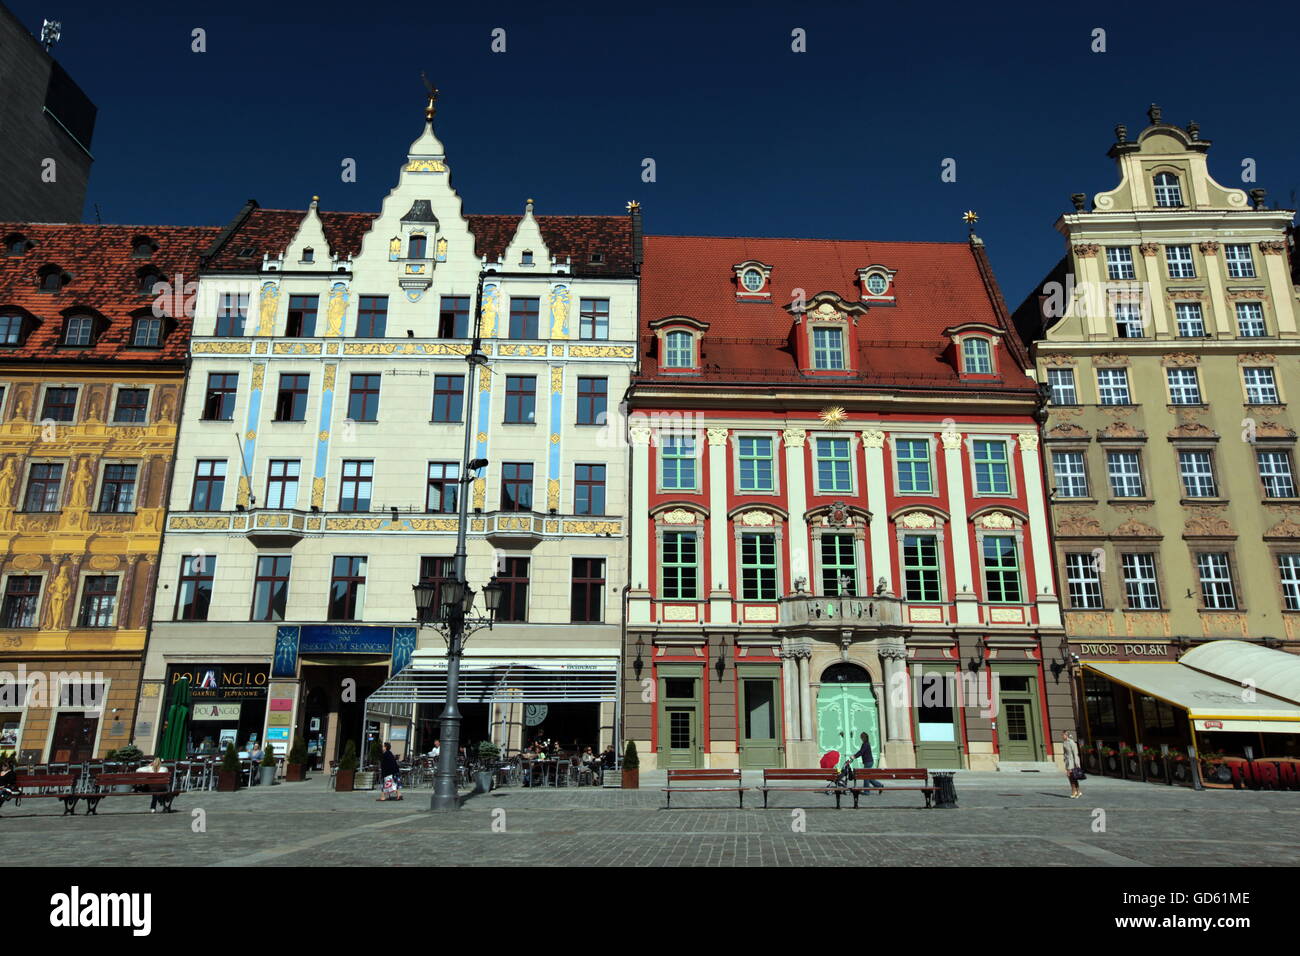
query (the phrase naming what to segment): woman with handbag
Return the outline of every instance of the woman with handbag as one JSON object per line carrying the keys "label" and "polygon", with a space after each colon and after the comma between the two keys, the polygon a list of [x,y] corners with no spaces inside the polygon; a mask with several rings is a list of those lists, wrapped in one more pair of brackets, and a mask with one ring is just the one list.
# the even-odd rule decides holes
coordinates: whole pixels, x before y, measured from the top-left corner
{"label": "woman with handbag", "polygon": [[1070,799],[1082,797],[1081,791],[1079,787],[1079,780],[1084,778],[1084,773],[1080,761],[1079,752],[1074,733],[1066,730],[1063,734],[1063,741],[1062,750],[1065,766],[1071,789]]}

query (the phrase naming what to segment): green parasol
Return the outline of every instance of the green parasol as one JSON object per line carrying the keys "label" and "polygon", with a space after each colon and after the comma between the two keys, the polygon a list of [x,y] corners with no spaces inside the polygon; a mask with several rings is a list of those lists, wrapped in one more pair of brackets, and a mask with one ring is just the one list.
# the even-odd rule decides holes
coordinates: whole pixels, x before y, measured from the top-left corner
{"label": "green parasol", "polygon": [[168,709],[158,756],[165,760],[179,760],[187,756],[188,723],[191,710],[190,701],[189,677],[181,677],[174,686],[171,703]]}

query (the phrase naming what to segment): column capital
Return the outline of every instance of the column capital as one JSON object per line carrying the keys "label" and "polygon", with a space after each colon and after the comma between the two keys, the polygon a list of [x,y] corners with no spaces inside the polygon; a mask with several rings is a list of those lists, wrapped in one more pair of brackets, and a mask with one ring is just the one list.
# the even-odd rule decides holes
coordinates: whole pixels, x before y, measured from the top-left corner
{"label": "column capital", "polygon": [[801,448],[805,446],[807,434],[805,429],[795,429],[785,429],[782,434],[783,441],[786,446],[792,448]]}
{"label": "column capital", "polygon": [[962,442],[962,436],[960,432],[953,430],[946,430],[941,433],[941,439],[945,450],[960,450]]}
{"label": "column capital", "polygon": [[722,427],[716,428],[707,428],[707,441],[710,446],[725,446],[728,437],[729,429]]}
{"label": "column capital", "polygon": [[1039,446],[1039,436],[1035,433],[1022,433],[1017,436],[1021,452],[1037,451]]}
{"label": "column capital", "polygon": [[864,448],[883,448],[885,440],[885,433],[880,430],[866,430],[862,432],[862,440]]}
{"label": "column capital", "polygon": [[651,429],[647,426],[634,426],[629,428],[629,438],[633,445],[648,445],[651,437]]}

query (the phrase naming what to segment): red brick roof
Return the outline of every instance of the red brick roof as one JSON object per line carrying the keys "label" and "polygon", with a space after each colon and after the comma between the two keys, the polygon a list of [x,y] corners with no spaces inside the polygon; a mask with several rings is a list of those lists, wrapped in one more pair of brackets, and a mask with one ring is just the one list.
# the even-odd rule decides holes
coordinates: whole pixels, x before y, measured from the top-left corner
{"label": "red brick roof", "polygon": [[[856,375],[833,380],[847,386],[930,386],[938,388],[1034,388],[1034,383],[1025,375],[1023,349],[1010,323],[986,258],[968,243],[894,242],[674,236],[646,236],[640,295],[642,361],[639,381],[713,384],[724,381],[736,383],[829,386],[828,378],[805,376],[798,371],[793,339],[794,317],[787,308],[799,288],[807,298],[828,290],[855,304],[862,299],[857,270],[876,264],[897,271],[889,290],[895,297],[895,306],[871,305],[857,323]],[[999,359],[1000,379],[963,382],[944,352],[952,345],[943,330],[973,321],[1005,329],[1004,350]],[[660,374],[657,341],[648,324],[669,316],[688,316],[710,324],[701,341],[701,375]],[[753,259],[771,266],[771,301],[738,301],[733,265]]]}
{"label": "red brick roof", "polygon": [[[197,281],[199,257],[220,231],[213,227],[15,223],[0,223],[0,239],[17,232],[32,245],[23,256],[10,256],[0,248],[0,314],[25,313],[38,321],[20,346],[0,346],[0,361],[31,360],[94,364],[109,362],[154,363],[185,362],[192,320],[178,307],[175,325],[167,328],[158,349],[143,349],[129,346],[135,313],[152,307],[154,296],[139,293],[140,269],[153,266],[171,284],[179,274],[185,283]],[[93,346],[78,349],[60,346],[66,313],[79,307],[100,314],[108,323]],[[57,294],[39,291],[39,270],[52,264],[71,277]],[[134,239],[144,236],[156,243],[156,251],[149,259],[133,258]]]}
{"label": "red brick roof", "polygon": [[[571,262],[573,274],[585,276],[628,275],[633,272],[630,218],[623,216],[537,216],[537,222],[551,254],[562,261],[567,257]],[[263,253],[278,256],[288,247],[306,211],[255,208],[234,231],[205,265],[205,271],[241,271],[260,267]],[[371,213],[321,212],[319,216],[332,254],[347,256],[359,252],[362,240],[377,215]],[[518,215],[466,215],[469,227],[476,240],[476,254],[492,261],[504,253],[522,217]],[[602,263],[589,262],[593,252],[604,254]],[[253,250],[248,257],[240,257],[239,252]]]}

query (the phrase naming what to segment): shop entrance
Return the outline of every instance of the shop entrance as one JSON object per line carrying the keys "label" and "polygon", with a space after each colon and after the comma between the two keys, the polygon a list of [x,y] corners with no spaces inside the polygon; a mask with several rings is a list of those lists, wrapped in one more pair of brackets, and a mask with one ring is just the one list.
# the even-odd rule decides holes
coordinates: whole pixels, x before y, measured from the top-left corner
{"label": "shop entrance", "polygon": [[784,765],[779,715],[780,705],[780,675],[778,667],[750,667],[743,668],[740,684],[741,727],[739,763],[742,768],[776,768]]}
{"label": "shop entrance", "polygon": [[661,665],[659,669],[659,701],[657,754],[660,767],[696,769],[702,765],[702,753],[700,718],[702,703],[700,696],[700,667],[692,665]]}
{"label": "shop entrance", "polygon": [[1012,762],[1032,762],[1045,760],[1043,738],[1035,679],[1027,674],[1004,673],[1000,669],[997,673],[999,681],[999,710],[997,718],[1000,759]]}
{"label": "shop entrance", "polygon": [[599,703],[561,702],[527,703],[523,709],[524,715],[523,744],[529,744],[540,738],[553,740],[560,750],[571,753],[581,753],[583,748],[590,746],[595,751],[599,741]]}
{"label": "shop entrance", "polygon": [[882,752],[876,700],[869,673],[858,665],[840,663],[831,666],[822,676],[822,681],[817,694],[817,744],[822,755],[831,750],[839,751],[841,764],[861,747],[860,735],[864,732],[868,734],[876,766],[880,765]]}
{"label": "shop entrance", "polygon": [[79,763],[92,759],[99,718],[88,716],[83,712],[68,712],[59,714],[56,718],[51,746],[50,757],[51,762],[62,763]]}

